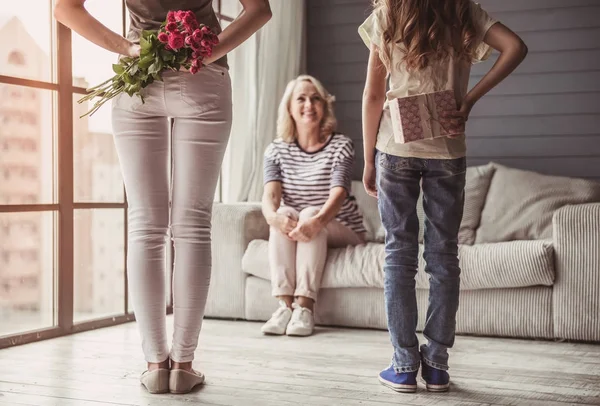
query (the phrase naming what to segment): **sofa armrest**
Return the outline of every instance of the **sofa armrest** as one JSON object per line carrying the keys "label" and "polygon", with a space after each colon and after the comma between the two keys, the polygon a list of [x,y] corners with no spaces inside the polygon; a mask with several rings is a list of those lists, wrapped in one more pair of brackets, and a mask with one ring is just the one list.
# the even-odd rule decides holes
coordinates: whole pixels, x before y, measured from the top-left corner
{"label": "sofa armrest", "polygon": [[227,204],[217,203],[213,206],[212,223],[212,268],[211,283],[206,308],[205,315],[211,317],[234,318],[244,318],[245,312],[245,282],[246,276],[241,269],[241,261],[249,242],[255,239],[268,239],[269,228],[261,212],[261,206],[257,203],[243,203]]}
{"label": "sofa armrest", "polygon": [[556,211],[553,217],[553,233],[555,257],[556,278],[553,293],[554,330],[556,338],[591,341],[600,341],[600,262],[600,203],[584,204],[566,206]]}

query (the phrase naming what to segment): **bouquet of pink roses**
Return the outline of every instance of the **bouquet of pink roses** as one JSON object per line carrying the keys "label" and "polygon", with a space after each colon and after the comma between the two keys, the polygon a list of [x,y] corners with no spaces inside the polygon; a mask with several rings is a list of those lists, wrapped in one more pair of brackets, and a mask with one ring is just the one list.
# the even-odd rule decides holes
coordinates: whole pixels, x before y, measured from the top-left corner
{"label": "bouquet of pink roses", "polygon": [[161,72],[166,69],[177,70],[183,67],[193,74],[197,73],[202,66],[204,58],[212,55],[213,48],[219,41],[217,36],[208,26],[198,23],[193,12],[189,11],[170,11],[165,21],[157,31],[142,31],[140,38],[140,54],[139,58],[124,57],[120,59],[119,63],[113,65],[114,76],[101,84],[89,89],[89,93],[77,102],[81,103],[99,97],[100,99],[94,103],[92,109],[82,116],[91,115],[95,112],[105,103],[123,92],[131,96],[137,95],[145,102],[140,90],[157,80],[162,81]]}

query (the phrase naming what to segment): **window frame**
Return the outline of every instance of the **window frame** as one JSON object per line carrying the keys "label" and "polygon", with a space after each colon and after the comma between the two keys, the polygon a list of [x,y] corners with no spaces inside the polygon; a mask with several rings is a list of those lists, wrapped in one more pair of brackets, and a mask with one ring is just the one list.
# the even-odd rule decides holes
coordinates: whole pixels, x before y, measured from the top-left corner
{"label": "window frame", "polygon": [[[56,183],[54,194],[56,203],[40,204],[0,204],[0,214],[27,212],[53,212],[54,257],[53,270],[53,327],[0,336],[0,349],[120,324],[136,320],[133,313],[128,311],[129,305],[126,253],[123,258],[124,264],[123,281],[125,292],[123,314],[74,323],[74,227],[75,211],[84,209],[119,209],[123,210],[125,253],[127,252],[127,207],[125,191],[123,202],[98,203],[94,202],[76,202],[74,196],[74,126],[73,121],[74,95],[85,95],[87,89],[73,85],[72,62],[72,34],[70,29],[54,20],[50,14],[51,21],[52,43],[51,52],[52,66],[56,68],[49,81],[28,79],[4,75],[0,75],[0,83],[19,86],[35,90],[49,90],[55,92],[56,98],[53,104],[53,137]],[[220,23],[233,21],[236,16],[224,16],[221,12],[222,0],[218,0],[215,10]],[[125,2],[121,0],[122,18],[122,35],[126,33],[127,19]],[[221,201],[221,188],[219,184],[217,201]],[[172,275],[172,259],[169,264],[168,272]],[[172,305],[166,308],[168,314],[172,314]],[[50,8],[54,4],[54,0],[48,0]],[[173,248],[171,244],[171,260],[173,257]]]}

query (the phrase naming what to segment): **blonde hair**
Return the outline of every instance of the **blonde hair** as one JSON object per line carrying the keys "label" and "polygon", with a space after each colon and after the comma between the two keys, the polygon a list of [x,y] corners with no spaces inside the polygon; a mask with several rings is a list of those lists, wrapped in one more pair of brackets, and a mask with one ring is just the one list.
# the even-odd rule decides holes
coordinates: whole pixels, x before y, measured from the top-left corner
{"label": "blonde hair", "polygon": [[468,61],[472,59],[475,49],[477,32],[471,15],[470,0],[373,0],[373,5],[376,12],[383,16],[382,26],[382,42],[385,46],[380,53],[383,64],[391,72],[392,51],[393,45],[402,44],[405,52],[403,60],[408,70],[422,70],[428,67],[432,61],[446,60],[452,49],[456,57]]}
{"label": "blonde hair", "polygon": [[288,143],[294,142],[297,138],[296,124],[290,112],[290,105],[293,92],[297,84],[303,81],[311,82],[322,99],[324,104],[324,112],[321,124],[321,136],[325,137],[337,130],[337,121],[334,114],[333,105],[335,97],[329,94],[320,81],[309,75],[301,75],[288,83],[279,106],[277,125],[277,137]]}

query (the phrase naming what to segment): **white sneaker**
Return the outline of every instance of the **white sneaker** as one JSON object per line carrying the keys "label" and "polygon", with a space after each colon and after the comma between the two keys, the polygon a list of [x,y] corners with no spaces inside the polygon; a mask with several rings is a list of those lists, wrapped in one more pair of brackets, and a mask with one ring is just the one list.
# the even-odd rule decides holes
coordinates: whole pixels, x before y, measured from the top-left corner
{"label": "white sneaker", "polygon": [[261,328],[261,332],[265,334],[281,335],[285,334],[287,326],[292,316],[292,311],[287,305],[284,301],[279,301],[280,307],[273,313],[271,317]]}
{"label": "white sneaker", "polygon": [[312,311],[306,308],[302,307],[296,303],[293,303],[293,311],[290,322],[287,326],[286,333],[289,336],[308,336],[312,334],[314,330],[314,316]]}

